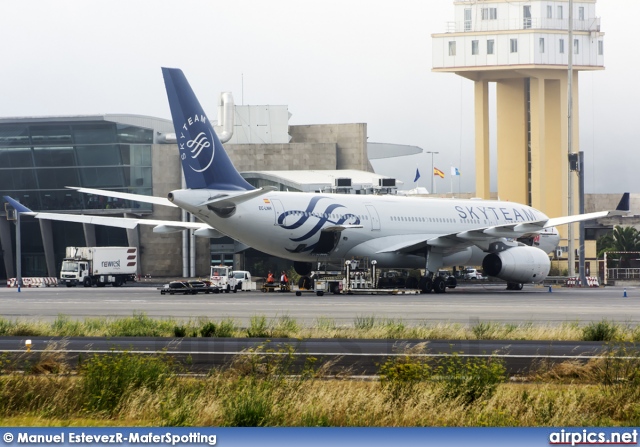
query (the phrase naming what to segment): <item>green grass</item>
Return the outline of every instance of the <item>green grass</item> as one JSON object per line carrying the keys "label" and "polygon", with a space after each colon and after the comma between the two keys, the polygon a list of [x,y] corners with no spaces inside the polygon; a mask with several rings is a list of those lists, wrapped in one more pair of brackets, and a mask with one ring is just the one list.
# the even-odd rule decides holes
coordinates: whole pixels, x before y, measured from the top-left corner
{"label": "green grass", "polygon": [[640,327],[603,320],[586,324],[567,322],[557,325],[525,323],[517,324],[486,321],[471,324],[414,322],[410,324],[400,319],[379,318],[374,315],[360,315],[355,317],[351,324],[340,325],[333,319],[320,316],[312,324],[304,326],[286,313],[272,319],[262,315],[251,316],[248,327],[243,327],[231,318],[216,320],[201,318],[194,320],[180,320],[173,318],[152,319],[143,313],[135,313],[130,317],[73,319],[61,314],[51,323],[40,321],[0,318],[0,336],[48,336],[67,337],[71,336],[120,337],[140,336],[163,337],[216,337],[285,338],[344,338],[454,340],[574,340],[630,342],[640,342]]}
{"label": "green grass", "polygon": [[99,354],[72,370],[61,358],[55,373],[37,368],[16,372],[6,368],[0,379],[0,426],[337,426],[341,427],[500,426],[637,426],[640,421],[640,358],[624,347],[612,345],[604,357],[585,364],[571,363],[541,367],[523,383],[509,383],[499,358],[466,359],[455,355],[438,360],[425,361],[426,356],[414,356],[425,350],[424,344],[379,365],[379,379],[365,381],[348,379],[328,380],[323,375],[323,366],[312,359],[302,369],[293,362],[294,347],[283,343],[278,350],[279,356],[267,355],[266,347],[258,347],[248,356],[240,356],[226,368],[212,370],[206,377],[185,377],[165,355],[140,356],[129,353]]}

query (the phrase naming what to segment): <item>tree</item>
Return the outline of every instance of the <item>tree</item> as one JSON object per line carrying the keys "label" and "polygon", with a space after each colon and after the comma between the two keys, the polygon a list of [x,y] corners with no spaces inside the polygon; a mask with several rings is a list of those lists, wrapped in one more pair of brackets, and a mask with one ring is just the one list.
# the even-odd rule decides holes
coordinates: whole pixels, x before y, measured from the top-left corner
{"label": "tree", "polygon": [[[600,257],[606,252],[640,252],[640,233],[635,227],[624,227],[616,225],[613,231],[601,237],[597,241],[597,245],[598,257]],[[620,267],[629,267],[631,259],[638,256],[631,254],[620,254]]]}

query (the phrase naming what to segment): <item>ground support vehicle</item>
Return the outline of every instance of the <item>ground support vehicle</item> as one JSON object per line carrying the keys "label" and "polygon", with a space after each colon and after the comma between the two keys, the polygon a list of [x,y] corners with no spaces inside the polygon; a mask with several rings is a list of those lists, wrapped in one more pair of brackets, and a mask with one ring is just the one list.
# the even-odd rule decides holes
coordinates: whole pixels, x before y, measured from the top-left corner
{"label": "ground support vehicle", "polygon": [[137,270],[137,248],[133,247],[66,247],[66,254],[61,267],[60,278],[60,284],[64,284],[68,287],[74,287],[81,284],[88,288],[94,285],[100,287],[110,284],[117,288],[129,281],[135,281]]}
{"label": "ground support vehicle", "polygon": [[290,292],[291,290],[290,284],[274,283],[270,284],[268,283],[264,283],[261,288],[260,290],[264,293],[273,292]]}
{"label": "ground support vehicle", "polygon": [[183,294],[185,295],[190,294],[194,295],[200,293],[210,294],[211,293],[219,293],[219,289],[202,281],[171,281],[171,282],[158,289],[162,295],[168,294],[172,295],[177,294]]}
{"label": "ground support vehicle", "polygon": [[252,281],[252,277],[250,271],[246,271],[234,270],[233,273],[233,279],[235,280],[234,291],[252,291],[257,289],[256,282]]}
{"label": "ground support vehicle", "polygon": [[[378,278],[376,267],[376,261],[371,261],[370,265],[356,260],[349,260],[345,262],[343,272],[315,272],[311,279],[313,279],[313,290],[317,296],[322,296],[326,293],[339,294],[347,294],[351,295],[362,294],[419,294],[420,290],[416,288],[386,287],[382,288],[377,288]],[[297,290],[295,296],[301,296],[303,290]]]}
{"label": "ground support vehicle", "polygon": [[213,286],[215,286],[226,293],[231,292],[256,290],[256,283],[252,279],[250,272],[246,271],[234,271],[231,266],[212,266],[211,269],[210,280]]}

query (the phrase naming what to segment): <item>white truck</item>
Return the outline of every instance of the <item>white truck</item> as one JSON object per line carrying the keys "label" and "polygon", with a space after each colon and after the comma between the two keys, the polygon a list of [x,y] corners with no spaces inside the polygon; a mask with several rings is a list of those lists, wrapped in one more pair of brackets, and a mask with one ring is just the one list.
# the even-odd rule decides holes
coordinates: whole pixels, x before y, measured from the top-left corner
{"label": "white truck", "polygon": [[137,248],[133,247],[67,247],[60,274],[60,283],[72,288],[80,284],[85,287],[90,287],[94,285],[101,287],[111,283],[114,287],[120,287],[128,281],[134,281],[137,271]]}
{"label": "white truck", "polygon": [[219,290],[228,293],[232,290],[235,294],[238,291],[245,291],[256,290],[256,283],[252,281],[251,273],[247,271],[235,271],[229,266],[212,266],[211,271],[210,280],[213,286],[217,286]]}

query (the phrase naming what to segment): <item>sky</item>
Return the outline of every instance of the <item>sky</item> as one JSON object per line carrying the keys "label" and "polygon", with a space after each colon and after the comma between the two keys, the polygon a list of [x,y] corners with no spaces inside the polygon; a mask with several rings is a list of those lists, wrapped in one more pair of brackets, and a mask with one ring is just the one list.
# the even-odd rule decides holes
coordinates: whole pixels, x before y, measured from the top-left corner
{"label": "sky", "polygon": [[[0,0],[0,57],[0,117],[43,116],[124,113],[170,118],[160,67],[181,67],[209,116],[215,118],[218,93],[232,91],[236,104],[289,105],[290,124],[367,123],[369,141],[413,145],[435,152],[433,164],[448,175],[437,182],[436,192],[471,192],[475,189],[474,160],[473,83],[455,75],[431,72],[431,34],[444,32],[454,17],[453,0],[270,0],[108,0]],[[637,82],[639,63],[632,42],[637,42],[635,18],[640,16],[640,3],[636,0],[598,0],[595,13],[602,18],[606,70],[580,73],[579,113],[580,141],[573,149],[585,151],[585,188],[587,193],[640,192],[637,168],[640,164],[640,126],[635,122],[640,96]],[[377,172],[404,180],[406,189],[418,186],[430,188],[431,154],[423,154],[372,163]],[[462,173],[452,185],[448,176],[452,165]],[[417,167],[423,175],[417,184],[413,182]],[[491,161],[495,173],[495,153]]]}

